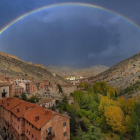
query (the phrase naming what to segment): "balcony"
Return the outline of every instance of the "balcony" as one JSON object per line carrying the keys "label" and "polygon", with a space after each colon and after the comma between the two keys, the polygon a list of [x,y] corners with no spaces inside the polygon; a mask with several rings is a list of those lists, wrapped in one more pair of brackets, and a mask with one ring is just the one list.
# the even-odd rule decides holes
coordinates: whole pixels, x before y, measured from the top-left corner
{"label": "balcony", "polygon": [[49,140],[55,137],[55,132],[49,132],[46,138],[46,140]]}

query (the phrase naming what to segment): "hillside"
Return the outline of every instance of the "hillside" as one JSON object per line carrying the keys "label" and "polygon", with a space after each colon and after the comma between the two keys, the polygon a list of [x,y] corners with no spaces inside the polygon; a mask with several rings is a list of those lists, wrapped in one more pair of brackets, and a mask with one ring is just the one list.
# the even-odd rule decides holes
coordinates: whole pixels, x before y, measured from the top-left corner
{"label": "hillside", "polygon": [[48,66],[47,68],[55,73],[56,73],[65,78],[67,77],[71,77],[75,76],[73,77],[79,76],[83,76],[84,78],[87,77],[93,76],[98,74],[106,70],[107,69],[109,68],[105,66],[96,65],[98,66],[94,66],[87,68],[78,68],[63,66]]}
{"label": "hillside", "polygon": [[0,75],[8,76],[12,77],[17,76],[27,76],[32,78],[36,80],[41,80],[45,79],[50,81],[51,82],[56,82],[61,84],[62,83],[66,83],[66,80],[65,80],[61,77],[58,75],[54,73],[53,73],[47,69],[47,68],[42,65],[38,64],[34,64],[31,62],[27,63],[27,62],[21,60],[15,56],[7,54],[0,52]]}
{"label": "hillside", "polygon": [[131,85],[132,84],[136,83],[136,81],[140,80],[140,51],[139,53],[125,60],[120,62],[107,70],[95,76],[89,77],[88,80],[92,82],[100,81],[104,81],[110,83],[108,84],[115,87],[124,88],[125,88]]}

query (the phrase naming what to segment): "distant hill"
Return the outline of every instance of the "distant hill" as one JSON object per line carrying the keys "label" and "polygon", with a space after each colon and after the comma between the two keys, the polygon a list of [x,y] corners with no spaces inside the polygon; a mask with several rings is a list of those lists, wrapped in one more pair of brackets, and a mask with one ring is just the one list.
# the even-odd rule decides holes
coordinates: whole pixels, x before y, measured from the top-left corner
{"label": "distant hill", "polygon": [[61,84],[62,83],[66,83],[66,80],[65,80],[61,77],[58,75],[54,73],[53,73],[47,69],[47,68],[40,64],[34,64],[31,62],[28,63],[22,60],[21,60],[15,56],[7,54],[0,52],[0,75],[8,76],[12,77],[17,76],[27,76],[32,78],[36,80],[41,80],[45,79],[50,81],[51,82],[56,82]]}
{"label": "distant hill", "polygon": [[110,83],[108,84],[115,87],[124,88],[125,88],[135,83],[136,83],[136,81],[140,80],[140,53],[137,54],[125,60],[120,62],[107,70],[95,76],[89,77],[88,80],[92,82],[100,81],[104,81]]}
{"label": "distant hill", "polygon": [[93,76],[98,74],[108,69],[109,67],[98,65],[97,66],[93,66],[86,68],[78,68],[63,66],[47,66],[48,69],[53,72],[56,73],[65,78],[68,77],[83,76],[84,78],[87,77]]}

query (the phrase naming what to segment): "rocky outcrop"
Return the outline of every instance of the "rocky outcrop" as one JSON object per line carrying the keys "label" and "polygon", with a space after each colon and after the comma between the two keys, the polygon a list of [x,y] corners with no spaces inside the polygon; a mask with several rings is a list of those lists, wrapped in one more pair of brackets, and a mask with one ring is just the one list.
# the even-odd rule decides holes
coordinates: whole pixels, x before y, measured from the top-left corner
{"label": "rocky outcrop", "polygon": [[131,85],[132,84],[139,80],[140,80],[140,51],[139,53],[115,65],[109,69],[95,76],[88,78],[89,81],[94,82],[99,81],[103,81],[107,82],[112,86],[117,87],[124,88]]}

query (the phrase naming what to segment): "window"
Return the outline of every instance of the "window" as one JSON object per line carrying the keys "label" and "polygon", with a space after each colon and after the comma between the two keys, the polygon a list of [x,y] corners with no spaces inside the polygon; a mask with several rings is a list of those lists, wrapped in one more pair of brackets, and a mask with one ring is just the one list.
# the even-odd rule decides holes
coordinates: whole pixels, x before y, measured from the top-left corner
{"label": "window", "polygon": [[34,138],[34,137],[32,133],[32,138]]}
{"label": "window", "polygon": [[46,130],[48,133],[51,132],[52,128],[51,127]]}
{"label": "window", "polygon": [[28,134],[28,129],[26,131]]}
{"label": "window", "polygon": [[66,131],[64,134],[63,132],[63,136],[66,137],[67,135]]}
{"label": "window", "polygon": [[63,125],[64,128],[66,126],[66,122],[64,122]]}

